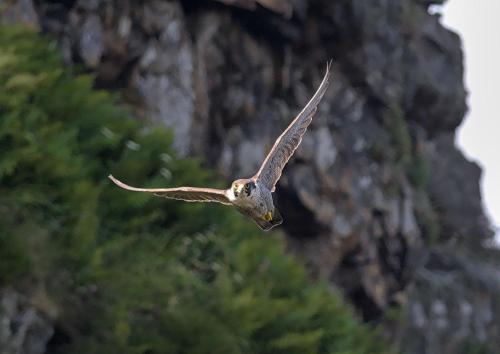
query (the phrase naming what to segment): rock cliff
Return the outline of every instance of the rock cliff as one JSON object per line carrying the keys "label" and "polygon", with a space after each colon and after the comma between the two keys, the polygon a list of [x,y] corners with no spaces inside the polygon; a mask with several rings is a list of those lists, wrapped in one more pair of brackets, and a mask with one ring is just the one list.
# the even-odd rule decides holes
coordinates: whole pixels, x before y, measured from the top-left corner
{"label": "rock cliff", "polygon": [[444,1],[402,0],[309,0],[131,1],[125,0],[39,1],[21,0],[8,2],[4,20],[24,22],[55,37],[67,63],[95,73],[97,87],[120,91],[138,115],[153,124],[164,124],[174,129],[176,150],[183,155],[200,155],[227,180],[253,174],[278,135],[311,96],[320,81],[328,59],[334,59],[333,81],[309,130],[277,187],[276,201],[285,219],[283,229],[288,237],[289,249],[309,265],[312,276],[326,278],[353,303],[365,320],[383,324],[386,333],[408,353],[457,353],[475,349],[493,352],[491,344],[500,341],[500,324],[493,314],[498,313],[500,286],[499,268],[486,246],[493,236],[483,211],[479,183],[482,171],[475,163],[468,161],[454,144],[454,135],[466,112],[466,91],[463,84],[463,57],[460,38],[442,25],[438,15],[428,14],[427,7]]}

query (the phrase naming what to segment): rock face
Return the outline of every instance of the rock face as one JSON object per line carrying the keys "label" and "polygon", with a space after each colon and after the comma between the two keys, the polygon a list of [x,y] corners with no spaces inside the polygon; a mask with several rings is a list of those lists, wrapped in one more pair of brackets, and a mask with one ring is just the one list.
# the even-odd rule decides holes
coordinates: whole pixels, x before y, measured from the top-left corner
{"label": "rock face", "polygon": [[[339,0],[185,1],[151,0],[138,2],[126,0],[37,1],[35,6],[24,0],[10,6],[33,8],[32,21],[57,38],[68,65],[82,64],[97,75],[97,86],[121,90],[140,116],[174,128],[176,147],[181,155],[202,155],[226,180],[253,174],[276,138],[305,103],[319,84],[327,61],[334,58],[333,81],[312,124],[278,186],[275,200],[285,218],[283,228],[288,236],[289,248],[308,263],[313,276],[327,278],[352,302],[366,320],[381,321],[394,306],[403,310],[397,326],[387,325],[388,333],[395,334],[406,353],[456,353],[500,338],[499,320],[492,315],[498,310],[498,265],[483,263],[480,253],[492,234],[482,209],[479,182],[481,171],[477,165],[467,161],[454,144],[454,132],[466,112],[460,37],[442,26],[438,16],[428,14],[427,7],[444,1],[414,0],[386,1]],[[451,264],[446,270],[453,277],[452,296],[442,295],[448,291],[440,279],[442,264]],[[460,256],[452,250],[468,246],[476,251]],[[432,250],[447,243],[447,252]],[[449,345],[450,333],[457,333]]]}
{"label": "rock face", "polygon": [[429,253],[425,254],[424,266],[417,270],[410,294],[411,298],[402,315],[395,330],[396,336],[407,351],[411,353],[498,353],[499,332],[498,325],[495,318],[500,310],[500,303],[498,295],[500,291],[500,278],[498,270],[498,266],[485,259],[479,261],[472,255],[447,247],[436,249]]}
{"label": "rock face", "polygon": [[0,352],[3,354],[41,354],[45,353],[47,344],[54,332],[53,326],[48,318],[42,314],[37,308],[29,303],[25,296],[11,289],[0,290]]}

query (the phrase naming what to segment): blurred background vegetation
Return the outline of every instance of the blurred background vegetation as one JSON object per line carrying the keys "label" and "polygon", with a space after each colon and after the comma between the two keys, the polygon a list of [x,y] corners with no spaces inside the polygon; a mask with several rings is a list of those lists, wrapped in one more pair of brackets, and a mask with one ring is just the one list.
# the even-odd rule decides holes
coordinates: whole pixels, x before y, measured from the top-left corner
{"label": "blurred background vegetation", "polygon": [[314,283],[309,280],[304,266],[285,252],[280,232],[264,234],[233,210],[224,206],[191,204],[158,199],[138,193],[128,193],[115,187],[105,177],[110,173],[126,178],[132,184],[144,186],[185,185],[222,185],[211,172],[200,168],[201,161],[190,158],[179,159],[171,147],[172,133],[159,127],[145,129],[111,93],[93,89],[93,78],[63,67],[54,42],[26,29],[0,26],[0,288],[16,289],[30,296],[41,311],[55,322],[57,331],[48,344],[50,353],[332,353],[386,353],[391,351],[372,328],[359,322],[350,307],[325,283]]}

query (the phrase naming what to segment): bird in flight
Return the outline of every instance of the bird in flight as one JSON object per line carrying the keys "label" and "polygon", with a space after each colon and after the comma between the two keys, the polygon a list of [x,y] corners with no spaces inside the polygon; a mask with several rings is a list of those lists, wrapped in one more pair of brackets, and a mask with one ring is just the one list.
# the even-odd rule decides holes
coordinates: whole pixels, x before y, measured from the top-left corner
{"label": "bird in flight", "polygon": [[257,172],[253,177],[245,179],[238,179],[234,181],[229,189],[225,190],[208,188],[188,187],[166,188],[138,188],[130,186],[120,181],[111,175],[108,176],[116,185],[126,190],[151,193],[157,196],[191,202],[216,202],[235,207],[241,213],[249,217],[263,230],[267,231],[276,226],[281,224],[283,220],[281,215],[273,202],[272,194],[275,190],[276,184],[280,178],[284,167],[299,145],[317,109],[318,105],[328,88],[330,76],[331,62],[329,62],[323,79],[316,92],[307,104],[278,138]]}

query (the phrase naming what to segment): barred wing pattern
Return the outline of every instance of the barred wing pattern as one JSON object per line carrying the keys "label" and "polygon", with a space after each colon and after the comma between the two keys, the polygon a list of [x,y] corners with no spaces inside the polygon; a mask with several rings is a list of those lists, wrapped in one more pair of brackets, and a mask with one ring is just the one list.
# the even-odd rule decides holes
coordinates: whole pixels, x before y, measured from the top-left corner
{"label": "barred wing pattern", "polygon": [[153,193],[154,195],[167,198],[181,200],[189,202],[216,202],[231,206],[232,204],[226,195],[226,191],[217,189],[207,188],[188,187],[168,188],[151,189],[145,188],[138,188],[130,186],[120,181],[111,175],[107,176],[118,186],[124,189],[132,191]]}
{"label": "barred wing pattern", "polygon": [[284,167],[295,151],[301,142],[302,138],[311,122],[313,117],[317,110],[317,107],[327,89],[329,84],[331,63],[330,61],[327,65],[326,73],[319,87],[314,95],[305,107],[278,138],[273,147],[262,164],[258,172],[254,177],[265,185],[270,191],[274,191],[276,183],[280,178]]}

